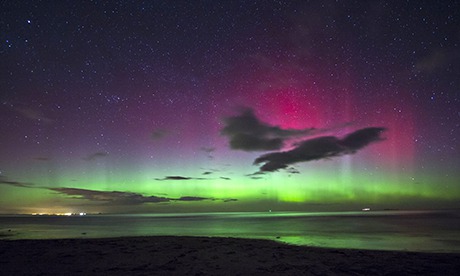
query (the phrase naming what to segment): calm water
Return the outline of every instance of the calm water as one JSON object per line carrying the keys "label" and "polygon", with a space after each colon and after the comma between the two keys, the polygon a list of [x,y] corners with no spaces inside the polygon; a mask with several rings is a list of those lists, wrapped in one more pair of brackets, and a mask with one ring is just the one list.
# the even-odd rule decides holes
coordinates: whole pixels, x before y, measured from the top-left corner
{"label": "calm water", "polygon": [[460,252],[460,211],[382,211],[383,212],[299,213],[290,212],[276,213],[218,213],[147,215],[106,215],[61,217],[41,216],[0,216],[0,237],[6,239],[21,239],[76,238],[170,235],[235,237],[272,239],[293,244],[325,247],[394,250],[441,252]]}

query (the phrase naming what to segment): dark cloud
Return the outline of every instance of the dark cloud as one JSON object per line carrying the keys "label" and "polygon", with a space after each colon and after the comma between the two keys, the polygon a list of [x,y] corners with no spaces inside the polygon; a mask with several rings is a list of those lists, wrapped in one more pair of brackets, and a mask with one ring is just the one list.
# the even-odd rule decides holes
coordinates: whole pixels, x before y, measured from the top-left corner
{"label": "dark cloud", "polygon": [[[155,178],[155,180],[160,181],[165,181],[169,180],[178,181],[199,180],[209,180],[218,179],[227,180],[231,180],[231,178],[227,177],[221,176],[217,178],[209,178],[193,177],[175,176],[167,176],[163,178]],[[203,175],[209,175],[213,173],[214,172],[206,171],[208,172],[204,172]]]}
{"label": "dark cloud", "polygon": [[184,196],[177,199],[173,199],[175,200],[180,201],[196,201],[211,200],[215,200],[212,198],[199,197],[193,196]]}
{"label": "dark cloud", "polygon": [[237,199],[231,198],[225,198],[221,199],[217,198],[211,198],[192,196],[182,196],[182,197],[175,199],[169,199],[172,201],[208,201],[206,200],[214,201],[218,201],[229,202],[238,201]]}
{"label": "dark cloud", "polygon": [[342,155],[354,153],[358,150],[374,142],[383,140],[381,133],[387,129],[380,127],[371,127],[358,130],[348,135],[342,139],[332,136],[325,136],[307,140],[298,144],[297,147],[289,151],[272,153],[266,154],[259,157],[254,161],[254,164],[259,164],[263,163],[258,173],[271,172],[286,168],[290,165],[300,162],[306,162],[316,160],[325,159]]}
{"label": "dark cloud", "polygon": [[228,198],[230,199],[225,199],[222,201],[227,202],[234,202],[238,201],[238,199]]}
{"label": "dark cloud", "polygon": [[300,130],[288,129],[282,129],[276,126],[272,126],[262,122],[256,117],[252,109],[245,109],[240,115],[224,118],[225,127],[222,129],[221,133],[229,137],[230,141],[230,148],[247,151],[253,151],[276,150],[281,149],[284,144],[285,140],[295,137],[303,136],[315,133],[315,129],[312,128]]}
{"label": "dark cloud", "polygon": [[106,152],[97,152],[95,153],[89,154],[87,157],[83,158],[84,160],[89,161],[96,160],[94,159],[106,157],[109,154]]}
{"label": "dark cloud", "polygon": [[382,132],[386,130],[386,128],[378,127],[370,127],[368,128],[360,129],[348,135],[341,140],[341,144],[347,148],[351,151],[354,152],[366,146],[371,143],[384,140],[385,139],[380,136]]}
{"label": "dark cloud", "polygon": [[84,199],[92,201],[104,202],[108,204],[129,205],[136,205],[146,203],[154,203],[167,202],[171,200],[169,198],[152,196],[145,196],[137,193],[116,191],[101,191],[84,189],[74,188],[67,188],[47,188],[50,190],[63,194],[70,196],[76,199]]}
{"label": "dark cloud", "polygon": [[160,181],[173,180],[179,181],[194,180],[208,180],[209,178],[192,177],[176,176],[167,176],[163,178],[156,178],[154,179]]}
{"label": "dark cloud", "polygon": [[[6,185],[24,188],[34,188],[50,190],[70,197],[70,198],[87,200],[102,203],[108,205],[139,205],[147,203],[159,203],[183,201],[185,202],[198,201],[204,201],[208,200],[213,201],[222,201],[226,202],[233,201],[237,201],[237,199],[222,198],[224,199],[193,196],[182,196],[178,198],[174,198],[162,196],[146,196],[139,193],[116,191],[104,191],[64,187],[38,187],[28,183],[7,180],[5,176],[0,176],[0,185]],[[179,180],[200,179],[202,178],[192,178],[176,176],[170,176],[165,178],[166,179]]]}
{"label": "dark cloud", "polygon": [[204,171],[202,174],[206,174],[206,175],[215,173],[221,171],[218,169],[212,168],[208,168],[200,167],[200,169]]}
{"label": "dark cloud", "polygon": [[188,202],[192,201],[221,200],[225,202],[229,201],[236,201],[236,199],[222,199],[210,198],[194,196],[184,196],[177,198],[173,198],[153,196],[145,196],[141,194],[137,193],[130,192],[112,191],[103,191],[63,187],[65,188],[46,188],[49,190],[57,192],[71,197],[75,199],[82,199],[92,201],[100,202],[104,203],[108,205],[139,205],[147,203],[161,203],[175,201],[181,201]]}
{"label": "dark cloud", "polygon": [[343,148],[339,145],[339,141],[336,137],[328,136],[308,140],[303,142],[296,148],[292,150],[284,152],[279,152],[262,155],[255,160],[254,164],[265,163],[260,169],[261,172],[268,172],[275,171],[286,168],[291,164],[325,158],[337,155],[343,151]]}
{"label": "dark cloud", "polygon": [[175,176],[167,176],[161,180],[190,180],[194,178],[190,177],[176,176]]}
{"label": "dark cloud", "polygon": [[34,188],[33,184],[21,182],[8,180],[7,179],[5,176],[0,176],[0,185],[6,185],[18,187],[27,188]]}
{"label": "dark cloud", "polygon": [[300,174],[300,171],[293,167],[290,167],[285,170],[290,174]]}
{"label": "dark cloud", "polygon": [[284,143],[284,139],[280,138],[274,138],[258,137],[254,135],[250,134],[237,133],[232,136],[230,140],[230,146],[232,149],[236,149],[248,151],[260,151],[273,150],[277,150],[283,147]]}

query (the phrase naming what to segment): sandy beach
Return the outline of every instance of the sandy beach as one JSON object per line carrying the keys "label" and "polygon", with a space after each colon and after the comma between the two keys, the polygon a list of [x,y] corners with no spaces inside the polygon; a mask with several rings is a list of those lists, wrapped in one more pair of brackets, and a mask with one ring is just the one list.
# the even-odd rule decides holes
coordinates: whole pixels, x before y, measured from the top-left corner
{"label": "sandy beach", "polygon": [[143,237],[91,239],[31,240],[0,240],[0,267],[3,275],[55,275],[59,274],[72,275],[441,275],[457,275],[460,270],[460,254],[377,251],[338,249],[329,249],[289,245],[267,240],[258,240],[227,238],[184,237],[169,236],[165,237]]}

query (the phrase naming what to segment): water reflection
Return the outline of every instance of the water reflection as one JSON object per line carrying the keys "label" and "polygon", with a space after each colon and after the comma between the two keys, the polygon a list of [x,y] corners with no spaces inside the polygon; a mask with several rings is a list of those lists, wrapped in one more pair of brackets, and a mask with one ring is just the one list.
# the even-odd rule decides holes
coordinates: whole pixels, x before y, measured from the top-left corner
{"label": "water reflection", "polygon": [[[326,213],[269,212],[259,213],[220,213],[174,214],[118,215],[77,216],[73,217],[36,216],[0,217],[2,238],[16,239],[31,238],[47,239],[52,238],[87,238],[106,237],[167,235],[190,236],[209,236],[255,238],[271,239],[293,244],[327,247],[368,249],[449,252],[460,252],[460,217],[458,211],[387,211],[385,212],[348,212]],[[8,230],[15,235],[5,235]]]}

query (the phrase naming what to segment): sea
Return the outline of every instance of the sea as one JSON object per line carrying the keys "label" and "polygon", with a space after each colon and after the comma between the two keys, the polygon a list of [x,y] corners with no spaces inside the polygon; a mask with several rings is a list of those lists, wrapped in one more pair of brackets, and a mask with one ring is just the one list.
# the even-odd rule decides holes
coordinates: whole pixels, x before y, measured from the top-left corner
{"label": "sea", "polygon": [[380,211],[358,212],[247,212],[214,213],[147,214],[125,215],[84,215],[58,216],[6,215],[0,216],[0,239],[16,240],[23,239],[98,238],[140,236],[194,236],[268,239],[290,244],[320,247],[425,252],[460,253],[460,210],[434,211]]}

